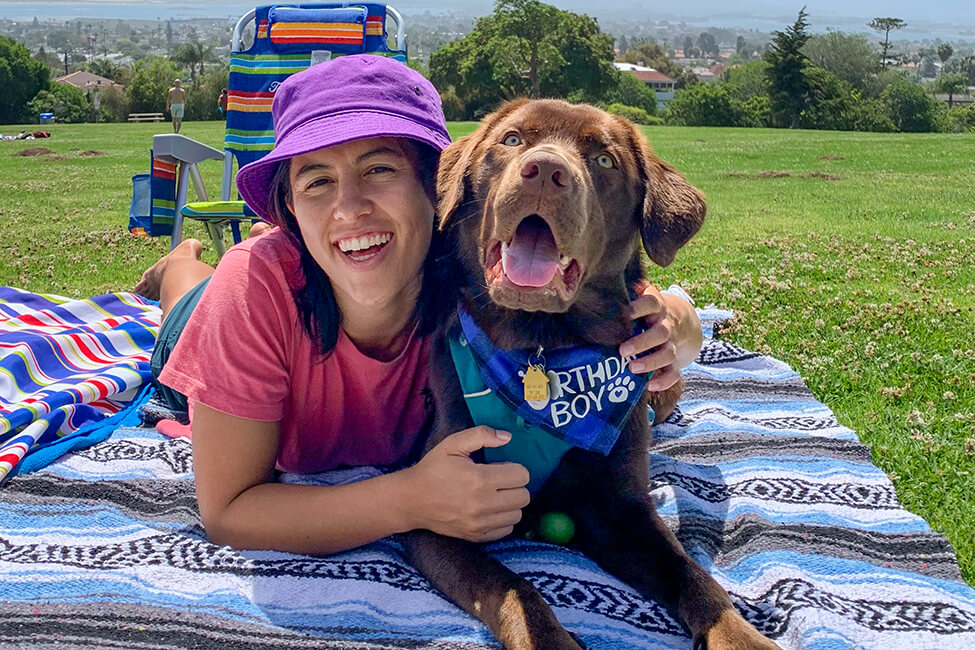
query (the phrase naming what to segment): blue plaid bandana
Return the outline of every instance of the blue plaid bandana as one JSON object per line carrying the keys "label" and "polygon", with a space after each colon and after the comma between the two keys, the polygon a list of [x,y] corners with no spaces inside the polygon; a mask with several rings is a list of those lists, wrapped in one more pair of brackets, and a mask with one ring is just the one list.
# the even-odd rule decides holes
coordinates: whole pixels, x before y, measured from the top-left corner
{"label": "blue plaid bandana", "polygon": [[[481,376],[488,388],[521,418],[573,446],[607,455],[620,435],[622,426],[640,399],[649,378],[646,374],[635,374],[629,371],[629,357],[621,357],[616,348],[592,345],[543,351],[541,357],[536,350],[503,350],[496,348],[463,306],[458,305],[458,314],[464,338],[475,359]],[[523,376],[529,365],[537,365],[544,356],[544,370],[549,379],[549,399],[529,403],[524,400]]]}

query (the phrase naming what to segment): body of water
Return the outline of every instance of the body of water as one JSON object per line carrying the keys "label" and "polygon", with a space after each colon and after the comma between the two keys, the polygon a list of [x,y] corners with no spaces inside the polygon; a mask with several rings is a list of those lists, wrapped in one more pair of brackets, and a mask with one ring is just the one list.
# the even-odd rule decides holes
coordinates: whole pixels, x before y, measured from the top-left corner
{"label": "body of water", "polygon": [[[184,1],[108,2],[87,2],[74,0],[67,2],[36,2],[0,0],[0,18],[21,21],[31,21],[36,17],[39,21],[54,20],[87,19],[156,20],[206,18],[236,18],[258,5],[273,3],[220,2],[193,3]],[[402,13],[422,13],[426,11],[436,12],[444,10],[443,2],[415,0],[406,2],[396,2],[390,3]]]}

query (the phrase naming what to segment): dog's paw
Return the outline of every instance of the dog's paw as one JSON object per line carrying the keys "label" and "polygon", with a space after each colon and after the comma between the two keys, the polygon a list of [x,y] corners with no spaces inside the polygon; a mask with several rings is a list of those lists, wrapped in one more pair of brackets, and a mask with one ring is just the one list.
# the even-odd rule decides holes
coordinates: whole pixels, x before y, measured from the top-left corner
{"label": "dog's paw", "polygon": [[632,377],[626,376],[622,376],[614,379],[609,388],[607,395],[608,400],[613,403],[622,403],[626,401],[632,391],[636,389],[636,385]]}
{"label": "dog's paw", "polygon": [[693,646],[694,650],[780,650],[778,645],[762,635],[749,623],[734,610],[730,610],[723,613],[716,624],[709,629],[703,634],[695,638]]}

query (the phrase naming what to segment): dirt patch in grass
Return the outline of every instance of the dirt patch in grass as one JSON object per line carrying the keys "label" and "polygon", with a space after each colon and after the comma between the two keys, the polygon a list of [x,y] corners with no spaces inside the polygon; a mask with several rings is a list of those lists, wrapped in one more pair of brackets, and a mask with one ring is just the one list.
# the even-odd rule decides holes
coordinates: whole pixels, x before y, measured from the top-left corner
{"label": "dirt patch in grass", "polygon": [[18,156],[29,157],[51,154],[55,153],[53,151],[46,148],[27,148],[12,154],[14,156]]}
{"label": "dirt patch in grass", "polygon": [[66,157],[61,155],[56,154],[52,154],[52,155],[47,156],[44,160],[49,162],[60,161],[66,160]]}
{"label": "dirt patch in grass", "polygon": [[819,160],[834,161],[841,161],[846,159],[841,156],[827,155],[823,155],[818,158]]}
{"label": "dirt patch in grass", "polygon": [[804,177],[809,178],[820,178],[826,180],[833,181],[842,180],[839,176],[828,174],[821,172],[813,172],[804,174]]}
{"label": "dirt patch in grass", "polygon": [[[806,178],[818,178],[831,181],[842,180],[839,176],[828,174],[821,172],[810,172],[802,174],[794,174],[782,171],[763,171],[754,175],[754,178],[764,179],[787,178],[798,176]],[[752,178],[753,176],[749,174],[740,172],[733,172],[728,174],[729,177],[738,178]]]}
{"label": "dirt patch in grass", "polygon": [[87,150],[83,151],[78,155],[82,157],[94,157],[107,155],[105,153],[100,151],[94,150]]}

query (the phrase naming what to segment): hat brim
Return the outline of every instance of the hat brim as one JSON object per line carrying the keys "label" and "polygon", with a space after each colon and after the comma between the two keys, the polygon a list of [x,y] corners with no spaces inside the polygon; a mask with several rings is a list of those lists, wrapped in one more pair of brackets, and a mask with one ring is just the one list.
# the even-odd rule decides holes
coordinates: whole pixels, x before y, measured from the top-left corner
{"label": "hat brim", "polygon": [[396,137],[416,140],[441,151],[451,142],[446,134],[428,128],[414,121],[385,112],[360,109],[339,114],[331,114],[302,124],[286,134],[267,155],[239,169],[236,179],[238,191],[249,207],[264,220],[279,226],[283,226],[271,211],[270,185],[279,162],[306,153],[360,139],[383,137]]}

